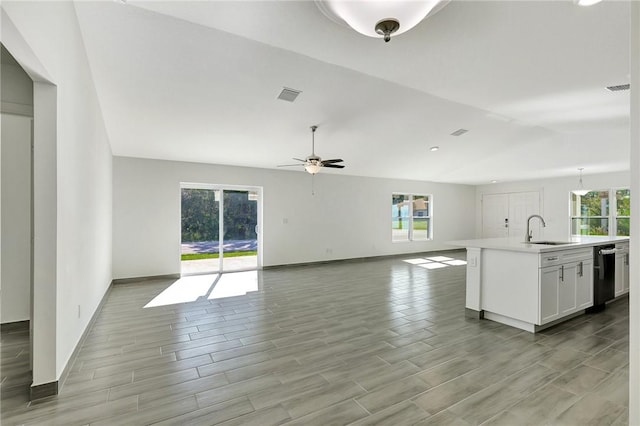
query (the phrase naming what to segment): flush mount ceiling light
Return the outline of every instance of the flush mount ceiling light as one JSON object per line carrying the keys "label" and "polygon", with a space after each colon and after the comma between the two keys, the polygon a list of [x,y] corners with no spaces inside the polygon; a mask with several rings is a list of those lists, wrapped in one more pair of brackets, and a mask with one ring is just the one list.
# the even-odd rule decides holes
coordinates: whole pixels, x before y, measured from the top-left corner
{"label": "flush mount ceiling light", "polygon": [[583,196],[590,192],[589,190],[585,189],[584,188],[582,177],[582,174],[583,168],[578,168],[579,172],[580,172],[579,185],[579,189],[571,191],[575,194],[579,196]]}
{"label": "flush mount ceiling light", "polygon": [[602,1],[603,0],[574,0],[574,2],[576,5],[583,6],[591,6],[598,3]]}
{"label": "flush mount ceiling light", "polygon": [[315,0],[316,5],[324,14],[335,22],[348,26],[360,33],[369,37],[382,38],[388,43],[392,35],[399,35],[413,28],[431,13],[435,13],[451,0],[374,0],[364,1],[342,0]]}
{"label": "flush mount ceiling light", "polygon": [[439,150],[439,147],[437,146],[432,146],[430,149],[430,151],[434,152]]}

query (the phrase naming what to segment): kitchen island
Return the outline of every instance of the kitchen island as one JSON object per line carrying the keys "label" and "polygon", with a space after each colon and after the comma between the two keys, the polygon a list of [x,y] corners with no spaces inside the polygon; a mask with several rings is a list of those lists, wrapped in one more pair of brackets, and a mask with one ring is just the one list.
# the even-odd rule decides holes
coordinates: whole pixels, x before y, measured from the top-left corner
{"label": "kitchen island", "polygon": [[[531,332],[536,332],[582,313],[594,304],[593,272],[594,268],[593,247],[613,244],[621,255],[628,252],[628,237],[576,237],[565,241],[524,242],[520,239],[506,238],[496,238],[455,241],[448,244],[467,248],[466,311],[468,316],[496,321]],[[625,284],[624,268],[616,266],[616,297],[628,290],[628,277]],[[628,271],[628,258],[624,257],[626,265]]]}

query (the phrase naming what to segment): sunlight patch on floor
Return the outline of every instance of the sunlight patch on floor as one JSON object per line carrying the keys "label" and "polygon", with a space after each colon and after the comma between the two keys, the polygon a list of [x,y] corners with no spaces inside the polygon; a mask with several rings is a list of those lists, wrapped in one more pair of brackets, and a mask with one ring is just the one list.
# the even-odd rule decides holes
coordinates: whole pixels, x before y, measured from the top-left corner
{"label": "sunlight patch on floor", "polygon": [[244,295],[249,292],[258,291],[258,271],[248,271],[246,272],[242,272],[226,273],[221,276],[208,298],[210,299],[216,299]]}
{"label": "sunlight patch on floor", "polygon": [[428,263],[416,265],[417,266],[428,269],[434,269],[445,268],[449,266],[443,263],[435,262],[431,262],[433,263]]}
{"label": "sunlight patch on floor", "polygon": [[453,258],[442,256],[436,256],[427,258],[429,260],[438,262],[442,262],[454,260]]}
{"label": "sunlight patch on floor", "polygon": [[199,297],[206,296],[209,290],[217,278],[219,274],[209,274],[207,275],[199,275],[182,277],[177,280],[168,287],[161,293],[148,303],[144,308],[163,306],[196,301]]}
{"label": "sunlight patch on floor", "polygon": [[417,258],[405,259],[402,261],[410,264],[427,269],[436,269],[445,268],[448,266],[462,266],[467,264],[466,260],[455,259],[450,257],[442,256],[432,256],[434,257],[422,258]]}
{"label": "sunlight patch on floor", "polygon": [[426,263],[428,263],[432,261],[424,258],[416,258],[414,259],[407,259],[403,260],[404,262],[416,265]]}

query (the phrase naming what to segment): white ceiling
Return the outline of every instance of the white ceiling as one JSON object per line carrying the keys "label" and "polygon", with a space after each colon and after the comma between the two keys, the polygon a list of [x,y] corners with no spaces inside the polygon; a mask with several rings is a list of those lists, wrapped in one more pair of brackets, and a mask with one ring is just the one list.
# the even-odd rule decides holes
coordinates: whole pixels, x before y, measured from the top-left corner
{"label": "white ceiling", "polygon": [[[321,172],[473,184],[578,174],[577,167],[584,167],[586,174],[629,169],[629,92],[608,92],[604,86],[629,83],[629,3],[610,0],[588,8],[575,6],[572,1],[453,1],[436,14],[389,42],[365,37],[326,18],[312,1],[130,1],[125,2],[77,2],[76,10],[114,155],[270,168],[310,154],[310,126],[317,123],[316,153],[325,158],[344,158],[347,168]],[[294,104],[275,99],[284,85],[303,91]],[[461,127],[470,131],[459,138],[449,134]],[[436,153],[428,150],[434,144],[441,148]]]}

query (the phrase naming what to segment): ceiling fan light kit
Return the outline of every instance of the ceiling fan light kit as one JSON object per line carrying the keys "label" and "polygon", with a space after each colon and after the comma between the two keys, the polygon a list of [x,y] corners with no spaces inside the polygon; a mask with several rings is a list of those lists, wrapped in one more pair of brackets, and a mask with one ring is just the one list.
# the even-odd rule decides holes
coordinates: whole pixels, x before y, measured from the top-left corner
{"label": "ceiling fan light kit", "polygon": [[304,167],[307,172],[313,175],[317,174],[320,170],[322,166],[323,165],[316,163],[318,162],[310,162],[309,164],[305,164],[305,166]]}
{"label": "ceiling fan light kit", "polygon": [[392,35],[399,35],[411,29],[417,25],[431,13],[436,11],[436,7],[445,5],[449,0],[374,0],[364,1],[342,0],[315,0],[317,6],[328,18],[340,24],[345,25],[366,36],[378,38],[383,38],[386,42],[390,41]]}
{"label": "ceiling fan light kit", "polygon": [[277,167],[303,166],[307,172],[313,175],[317,174],[323,168],[343,168],[346,166],[339,164],[344,161],[341,159],[337,159],[323,160],[315,154],[315,133],[318,127],[319,126],[314,125],[310,127],[312,132],[312,153],[303,160],[298,158],[293,158],[293,159],[302,163],[298,164],[282,165]]}

